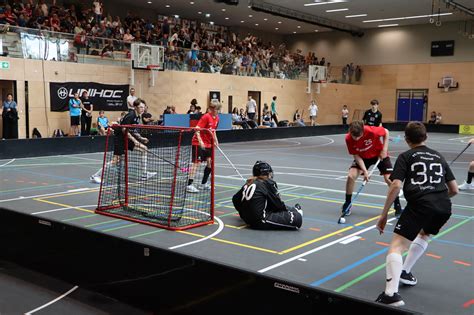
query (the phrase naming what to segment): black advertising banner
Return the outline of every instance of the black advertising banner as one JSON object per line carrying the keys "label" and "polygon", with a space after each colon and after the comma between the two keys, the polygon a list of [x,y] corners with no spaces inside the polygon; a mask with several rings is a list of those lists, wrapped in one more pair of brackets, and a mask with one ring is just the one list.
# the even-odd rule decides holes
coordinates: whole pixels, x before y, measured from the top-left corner
{"label": "black advertising banner", "polygon": [[210,100],[212,103],[212,100],[218,100],[220,103],[221,99],[220,101],[221,94],[220,96],[220,91],[210,91]]}
{"label": "black advertising banner", "polygon": [[94,111],[100,110],[109,111],[127,111],[127,98],[129,90],[129,85],[113,85],[90,82],[78,82],[56,83],[50,82],[50,91],[51,111],[56,112],[69,111],[69,100],[74,97],[74,93],[79,93],[80,97],[84,91],[87,91],[92,105],[94,106]]}

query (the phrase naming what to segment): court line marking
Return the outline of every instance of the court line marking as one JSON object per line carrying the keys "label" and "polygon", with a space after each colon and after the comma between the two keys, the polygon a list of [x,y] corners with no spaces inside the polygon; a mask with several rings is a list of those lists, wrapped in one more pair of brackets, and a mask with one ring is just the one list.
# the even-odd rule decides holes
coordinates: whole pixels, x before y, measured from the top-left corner
{"label": "court line marking", "polygon": [[[42,211],[31,213],[31,215],[37,215],[54,212],[62,211],[72,209],[75,207],[73,206],[68,206],[70,207],[66,207],[55,209]],[[83,205],[85,206],[80,206],[78,207],[85,208],[91,207],[95,207],[98,205]]]}
{"label": "court line marking", "polygon": [[362,237],[358,236],[353,236],[353,237],[348,239],[341,242],[340,243],[344,245],[350,244],[351,243],[355,241],[360,239]]}
{"label": "court line marking", "polygon": [[0,164],[0,168],[4,167],[14,162],[16,159],[13,159],[8,162],[1,165]]}
{"label": "court line marking", "polygon": [[[224,228],[224,224],[222,220],[221,220],[216,216],[213,218],[218,222],[219,226],[217,230],[213,233],[201,239],[178,245],[173,246],[168,248],[168,249],[172,250],[188,246],[205,241],[213,238],[221,232]],[[185,231],[177,231],[181,233],[187,234]]]}
{"label": "court line marking", "polygon": [[[283,149],[299,147],[303,146],[305,149],[326,146],[335,143],[335,140],[330,138],[326,136],[313,136],[315,137],[327,139],[330,141],[325,143],[320,144],[310,145],[304,145],[304,147],[301,143],[298,145],[277,146],[269,148],[252,148],[246,149],[242,148],[236,149],[228,149],[225,151],[230,152],[240,152],[253,151],[251,152],[258,151],[269,151]],[[245,148],[245,145],[250,145],[254,143],[258,145],[258,142],[262,142],[257,140],[258,141],[254,141],[234,144],[234,146],[236,145],[240,145]],[[273,139],[274,142],[276,140],[280,141],[285,140],[287,139]],[[292,141],[298,143],[300,143],[296,141]],[[272,140],[265,140],[268,141],[272,141]],[[291,139],[293,138],[288,138]]]}
{"label": "court line marking", "polygon": [[[385,267],[386,263],[382,263],[382,264],[372,269],[350,281],[335,289],[334,290],[334,291],[339,293],[369,277],[373,274],[379,271]],[[472,220],[472,218],[470,218],[462,221],[441,232],[437,235],[433,236],[429,241],[430,244],[433,240],[434,240],[439,238],[447,234],[461,226]],[[402,256],[406,256],[408,253],[408,251],[402,254]]]}
{"label": "court line marking", "polygon": [[62,299],[73,292],[77,289],[79,288],[79,286],[75,286],[60,296],[53,300],[35,309],[25,313],[25,315],[29,315],[34,313],[51,305]]}
{"label": "court line marking", "polygon": [[37,201],[46,203],[58,206],[65,207],[70,207],[71,209],[75,209],[81,211],[91,213],[95,213],[94,211],[85,209],[82,208],[77,206],[73,206],[65,204],[54,202],[47,200],[36,198],[35,197],[34,201]]}
{"label": "court line marking", "polygon": [[[375,228],[376,226],[377,225],[373,225],[366,228],[349,235],[340,238],[333,241],[320,246],[313,249],[292,257],[290,258],[264,268],[257,271],[259,273],[264,273],[294,261],[319,251],[326,248],[334,245],[352,237],[358,235],[362,234]],[[387,221],[389,222],[394,220],[397,218],[392,218]]]}

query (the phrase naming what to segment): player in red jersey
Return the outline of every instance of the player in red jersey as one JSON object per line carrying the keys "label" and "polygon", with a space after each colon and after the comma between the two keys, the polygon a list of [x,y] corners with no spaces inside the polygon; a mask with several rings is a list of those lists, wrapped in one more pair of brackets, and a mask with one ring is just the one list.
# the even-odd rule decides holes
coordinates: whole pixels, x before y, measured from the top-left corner
{"label": "player in red jersey", "polygon": [[[346,143],[349,153],[354,156],[354,160],[349,170],[346,185],[346,195],[345,202],[342,209],[346,216],[350,215],[351,211],[350,207],[354,185],[357,178],[361,174],[368,182],[368,168],[376,163],[379,158],[382,161],[378,164],[378,168],[388,186],[391,184],[390,175],[393,169],[388,153],[389,131],[382,127],[378,127],[364,126],[364,121],[353,121],[349,127],[349,132],[345,138]],[[398,196],[393,203],[396,211],[397,218],[402,211]],[[383,143],[381,140],[383,137]]]}
{"label": "player in red jersey", "polygon": [[[210,184],[208,183],[208,179],[212,171],[212,145],[217,146],[218,144],[216,132],[219,122],[218,110],[221,105],[217,102],[211,102],[206,113],[200,119],[196,127],[196,131],[192,141],[192,160],[193,164],[190,173],[188,182],[187,191],[193,193],[199,192],[199,190],[193,183],[197,167],[197,164],[205,161],[207,162],[201,183],[202,189],[210,189]],[[208,129],[205,131],[200,132],[200,129]]]}

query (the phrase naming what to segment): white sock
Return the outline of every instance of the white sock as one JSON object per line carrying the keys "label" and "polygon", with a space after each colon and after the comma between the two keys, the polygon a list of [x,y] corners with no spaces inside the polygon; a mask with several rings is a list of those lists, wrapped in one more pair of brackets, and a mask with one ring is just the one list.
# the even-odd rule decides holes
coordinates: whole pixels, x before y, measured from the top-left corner
{"label": "white sock", "polygon": [[406,258],[403,265],[403,271],[404,269],[407,273],[411,272],[411,270],[417,261],[423,254],[427,248],[429,243],[419,236],[417,236],[410,246],[407,257]]}
{"label": "white sock", "polygon": [[392,297],[394,293],[398,292],[399,281],[402,269],[403,260],[401,255],[397,253],[392,253],[386,256],[386,283],[385,294]]}
{"label": "white sock", "polygon": [[146,152],[142,152],[142,166],[145,176],[147,172],[147,154]]}

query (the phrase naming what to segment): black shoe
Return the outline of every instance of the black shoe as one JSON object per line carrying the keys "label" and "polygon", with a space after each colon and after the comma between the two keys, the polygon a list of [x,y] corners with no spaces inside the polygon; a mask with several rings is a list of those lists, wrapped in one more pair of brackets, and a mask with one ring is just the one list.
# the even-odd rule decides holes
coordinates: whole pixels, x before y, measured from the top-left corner
{"label": "black shoe", "polygon": [[400,282],[405,285],[410,286],[415,286],[417,283],[417,279],[413,276],[411,272],[409,273],[408,273],[404,270],[403,270],[400,277]]}
{"label": "black shoe", "polygon": [[401,297],[398,293],[394,293],[393,296],[389,296],[384,293],[386,292],[382,292],[375,301],[376,302],[392,306],[401,307],[399,306],[404,306],[405,304]]}
{"label": "black shoe", "polygon": [[298,203],[296,204],[295,204],[294,208],[298,209],[296,210],[301,210],[302,208],[300,204]]}
{"label": "black shoe", "polygon": [[350,216],[351,214],[351,210],[352,206],[351,203],[349,203],[345,202],[342,207],[342,210],[343,216]]}
{"label": "black shoe", "polygon": [[395,211],[395,216],[398,220],[399,219],[403,211],[403,210],[400,204],[396,204],[398,205],[394,205]]}

